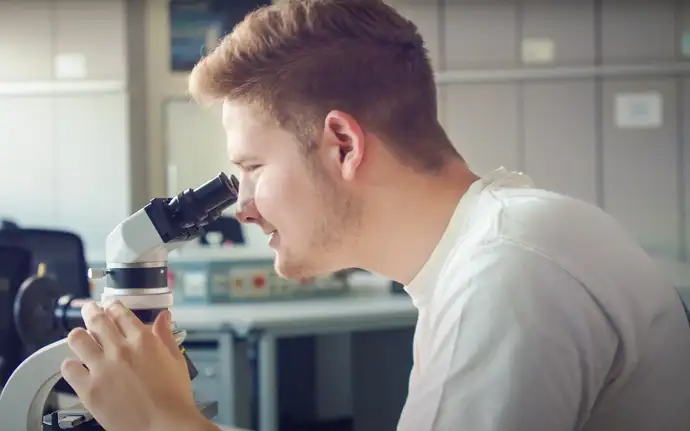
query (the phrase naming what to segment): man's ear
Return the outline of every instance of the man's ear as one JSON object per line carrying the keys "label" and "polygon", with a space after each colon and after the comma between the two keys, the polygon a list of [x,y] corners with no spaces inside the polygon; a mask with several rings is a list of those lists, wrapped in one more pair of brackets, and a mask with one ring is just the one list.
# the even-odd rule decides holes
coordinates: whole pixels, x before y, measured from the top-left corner
{"label": "man's ear", "polygon": [[324,123],[324,136],[327,147],[329,162],[336,162],[344,180],[353,180],[364,156],[365,145],[364,133],[357,121],[350,115],[341,111],[330,111],[326,117]]}

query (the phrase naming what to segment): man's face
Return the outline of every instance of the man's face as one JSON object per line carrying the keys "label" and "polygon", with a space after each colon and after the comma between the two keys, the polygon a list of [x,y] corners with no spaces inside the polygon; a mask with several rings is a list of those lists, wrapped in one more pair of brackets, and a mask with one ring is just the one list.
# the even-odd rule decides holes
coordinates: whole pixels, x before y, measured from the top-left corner
{"label": "man's face", "polygon": [[276,252],[275,270],[285,278],[298,279],[322,275],[342,268],[343,246],[357,224],[358,213],[356,204],[344,185],[341,160],[337,148],[319,144],[314,152],[306,155],[302,146],[292,134],[264,120],[247,105],[236,102],[225,102],[223,106],[223,121],[227,136],[227,147],[229,158],[239,169],[240,192],[238,203],[238,219],[245,223],[256,223],[268,236],[270,245]]}

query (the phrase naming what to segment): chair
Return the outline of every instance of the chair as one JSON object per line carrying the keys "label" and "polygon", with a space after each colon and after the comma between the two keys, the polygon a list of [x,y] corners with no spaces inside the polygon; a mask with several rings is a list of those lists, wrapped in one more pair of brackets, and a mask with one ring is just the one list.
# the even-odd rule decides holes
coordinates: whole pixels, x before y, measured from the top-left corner
{"label": "chair", "polygon": [[83,243],[78,235],[65,231],[55,230],[18,228],[20,229],[0,229],[0,246],[20,247],[29,251],[32,255],[31,270],[34,275],[38,270],[39,264],[45,263],[47,274],[55,278],[63,288],[65,294],[70,294],[76,297],[85,298],[90,297],[90,287],[88,277],[88,271]]}
{"label": "chair", "polygon": [[[0,247],[8,247],[21,248],[27,250],[31,256],[29,267],[30,275],[38,273],[39,264],[45,264],[46,275],[54,278],[60,286],[63,294],[68,294],[78,298],[89,298],[91,294],[84,248],[81,238],[77,235],[66,231],[39,229],[26,229],[21,227],[17,229],[0,229]],[[74,394],[73,389],[61,378],[55,386],[55,391],[70,394]],[[43,346],[24,346],[23,355],[18,359],[22,360]]]}
{"label": "chair", "polygon": [[14,299],[21,285],[31,274],[31,253],[20,247],[0,246],[0,387],[6,382],[10,375],[27,354],[16,329],[13,317],[13,309]]}

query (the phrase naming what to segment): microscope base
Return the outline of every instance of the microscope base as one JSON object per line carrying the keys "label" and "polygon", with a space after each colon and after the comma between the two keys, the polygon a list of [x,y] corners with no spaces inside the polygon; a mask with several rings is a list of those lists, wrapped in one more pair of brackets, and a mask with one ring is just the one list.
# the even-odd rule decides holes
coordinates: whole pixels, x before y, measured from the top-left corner
{"label": "microscope base", "polygon": [[[71,429],[81,431],[104,431],[104,429],[96,422],[88,411],[80,404],[79,404],[68,409],[60,410],[44,416],[42,431],[59,431],[67,429]],[[207,419],[211,419],[217,415],[218,410],[218,406],[217,402],[197,402],[197,407]]]}

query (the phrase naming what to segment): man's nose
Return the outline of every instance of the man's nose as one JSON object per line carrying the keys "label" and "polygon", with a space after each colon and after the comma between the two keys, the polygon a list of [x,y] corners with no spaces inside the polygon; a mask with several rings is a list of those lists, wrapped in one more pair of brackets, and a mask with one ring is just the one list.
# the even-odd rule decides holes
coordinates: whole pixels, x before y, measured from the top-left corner
{"label": "man's nose", "polygon": [[237,207],[236,218],[242,223],[257,223],[259,219],[259,215],[257,210],[253,199],[247,199],[238,203]]}

